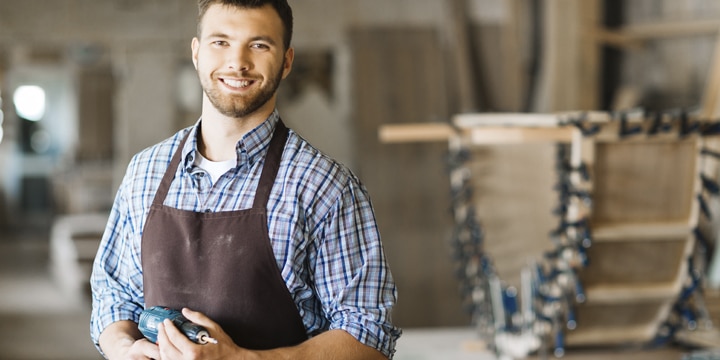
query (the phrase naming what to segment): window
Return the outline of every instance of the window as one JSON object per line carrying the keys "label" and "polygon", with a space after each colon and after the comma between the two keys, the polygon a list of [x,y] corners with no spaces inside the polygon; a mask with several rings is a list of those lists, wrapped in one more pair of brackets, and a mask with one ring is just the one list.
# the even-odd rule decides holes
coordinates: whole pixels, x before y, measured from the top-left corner
{"label": "window", "polygon": [[41,87],[33,85],[24,85],[17,88],[14,94],[13,99],[16,111],[19,117],[32,121],[38,121],[42,119],[45,113],[46,103],[45,91]]}

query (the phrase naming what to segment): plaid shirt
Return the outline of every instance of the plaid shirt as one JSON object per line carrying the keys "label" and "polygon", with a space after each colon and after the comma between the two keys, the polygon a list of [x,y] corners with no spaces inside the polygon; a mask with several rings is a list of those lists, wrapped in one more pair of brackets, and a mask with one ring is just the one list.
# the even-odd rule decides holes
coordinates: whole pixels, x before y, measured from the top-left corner
{"label": "plaid shirt", "polygon": [[[319,152],[297,134],[290,131],[275,184],[267,205],[269,234],[278,266],[309,334],[331,329],[343,329],[361,342],[391,357],[401,331],[390,322],[391,310],[396,301],[397,291],[383,251],[370,200],[364,187],[349,170]],[[143,279],[141,264],[141,236],[152,200],[173,154],[185,134],[189,131],[190,135],[182,151],[182,157],[164,205],[184,210],[217,212],[251,208],[270,139],[279,117],[276,110],[265,122],[244,136],[237,144],[237,166],[223,175],[214,184],[205,171],[194,166],[199,124],[182,130],[170,138],[137,154],[130,163],[115,200],[95,261],[91,278],[93,305],[91,321],[91,335],[97,346],[99,334],[113,322],[123,320],[137,321],[144,306]]]}

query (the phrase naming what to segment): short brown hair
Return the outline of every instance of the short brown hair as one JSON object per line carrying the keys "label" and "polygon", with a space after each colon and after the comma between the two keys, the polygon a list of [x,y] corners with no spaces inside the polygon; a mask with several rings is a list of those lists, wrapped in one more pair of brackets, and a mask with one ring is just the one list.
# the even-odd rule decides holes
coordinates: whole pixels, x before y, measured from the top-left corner
{"label": "short brown hair", "polygon": [[278,14],[284,26],[283,41],[286,50],[290,47],[293,30],[293,19],[292,10],[287,1],[288,0],[198,0],[197,34],[199,38],[201,34],[201,27],[202,19],[210,6],[216,4],[252,9],[262,7],[269,4],[273,7]]}

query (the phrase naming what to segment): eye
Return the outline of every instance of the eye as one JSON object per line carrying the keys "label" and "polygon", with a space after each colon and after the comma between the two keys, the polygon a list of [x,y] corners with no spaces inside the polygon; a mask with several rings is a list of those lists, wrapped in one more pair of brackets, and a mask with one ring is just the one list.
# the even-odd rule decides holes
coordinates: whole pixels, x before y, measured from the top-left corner
{"label": "eye", "polygon": [[253,43],[252,45],[251,43],[251,48],[261,50],[266,50],[270,48],[267,44],[261,43]]}
{"label": "eye", "polygon": [[221,40],[215,40],[217,41],[213,41],[211,44],[218,47],[224,47],[228,45],[227,41]]}

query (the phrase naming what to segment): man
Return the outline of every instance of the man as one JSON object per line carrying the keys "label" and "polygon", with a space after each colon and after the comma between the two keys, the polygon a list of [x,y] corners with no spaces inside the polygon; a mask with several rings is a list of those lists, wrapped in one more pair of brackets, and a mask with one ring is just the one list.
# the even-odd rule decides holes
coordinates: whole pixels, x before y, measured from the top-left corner
{"label": "man", "polygon": [[[290,72],[295,51],[291,48],[292,14],[286,0],[199,0],[198,36],[192,40],[192,55],[204,92],[201,119],[193,126],[134,156],[117,194],[90,279],[93,291],[92,338],[108,359],[391,359],[400,330],[390,323],[391,310],[396,301],[396,289],[383,252],[370,202],[365,190],[352,172],[325,156],[283,125],[275,108],[277,86]],[[207,328],[218,344],[193,344],[168,321],[158,326],[157,345],[143,339],[136,323],[143,308],[158,305],[181,309],[188,319]]]}

